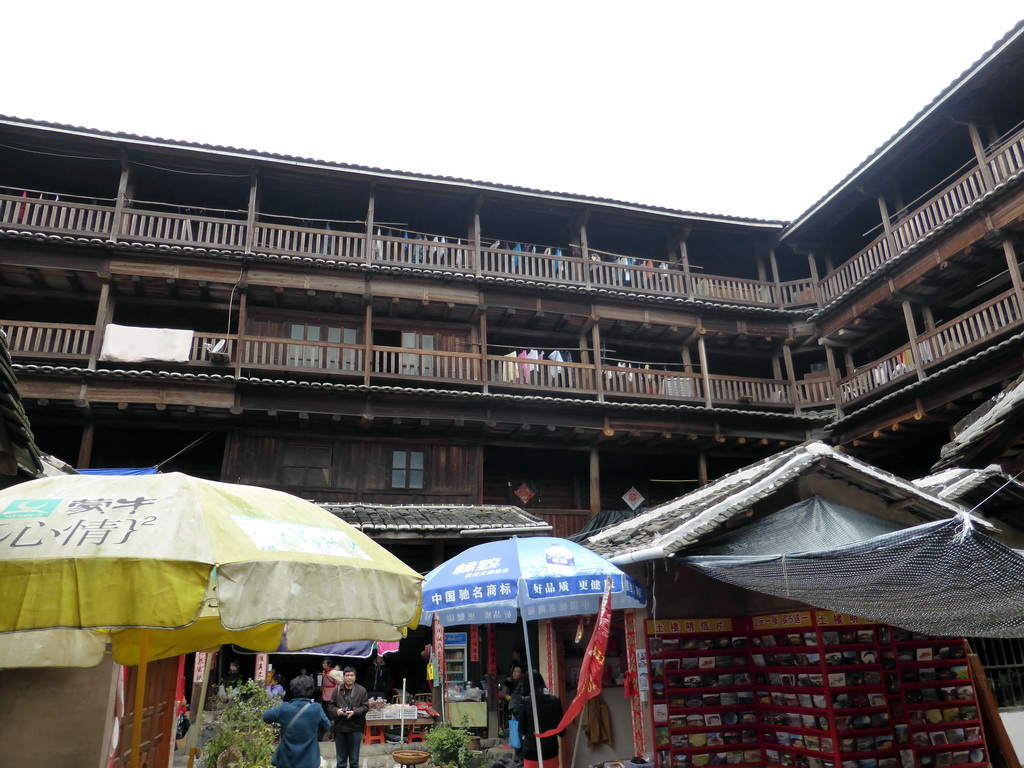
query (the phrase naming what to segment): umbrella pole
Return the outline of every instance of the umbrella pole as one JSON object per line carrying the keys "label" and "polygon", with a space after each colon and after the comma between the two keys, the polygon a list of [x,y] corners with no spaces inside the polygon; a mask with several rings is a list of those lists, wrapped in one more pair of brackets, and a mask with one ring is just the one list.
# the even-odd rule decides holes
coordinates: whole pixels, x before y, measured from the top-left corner
{"label": "umbrella pole", "polygon": [[[534,732],[543,732],[539,721],[537,701],[537,694],[534,681],[532,655],[531,657],[529,638],[527,630],[527,623],[524,617],[521,623],[523,623],[524,645],[527,658],[529,687],[531,692],[531,705],[533,718]],[[544,758],[540,739],[536,739],[539,767],[543,768]]]}
{"label": "umbrella pole", "polygon": [[209,654],[205,654],[207,659],[198,699],[198,706],[195,712],[193,725],[186,737],[186,746],[188,757],[188,768],[193,768],[195,758],[199,751],[197,747],[202,728],[209,682],[212,670]]}
{"label": "umbrella pole", "polygon": [[140,635],[139,662],[137,675],[133,710],[132,733],[129,764],[129,768],[138,768],[140,759],[141,736],[148,657],[149,634],[147,629],[142,629]]}
{"label": "umbrella pole", "polygon": [[[404,709],[401,709],[402,714],[400,718],[400,743],[404,743]],[[403,678],[402,693],[400,702],[400,706],[404,707],[406,700],[406,678]]]}

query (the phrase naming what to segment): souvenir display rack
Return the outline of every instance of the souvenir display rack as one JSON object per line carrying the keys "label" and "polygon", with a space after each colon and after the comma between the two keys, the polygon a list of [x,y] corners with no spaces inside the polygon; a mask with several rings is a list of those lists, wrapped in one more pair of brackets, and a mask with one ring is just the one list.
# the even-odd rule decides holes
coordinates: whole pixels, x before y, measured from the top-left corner
{"label": "souvenir display rack", "polygon": [[698,768],[716,765],[759,765],[782,768],[985,768],[988,762],[975,691],[966,659],[966,644],[962,639],[930,638],[828,611],[806,610],[749,617],[647,621],[648,651],[656,768]]}
{"label": "souvenir display rack", "polygon": [[746,619],[702,619],[663,623],[665,632],[650,634],[663,622],[649,622],[648,636],[657,768],[698,768],[713,765],[758,766],[762,762],[748,650],[749,640]]}
{"label": "souvenir display rack", "polygon": [[988,752],[980,719],[976,690],[968,665],[966,643],[963,639],[931,637],[894,628],[892,646],[882,650],[887,664],[894,664],[896,671],[889,685],[897,695],[893,699],[894,715],[900,717],[901,725],[900,768],[945,768],[953,765],[972,768],[988,765]]}
{"label": "souvenir display rack", "polygon": [[751,622],[752,657],[766,765],[811,768],[896,768],[894,731],[885,692],[877,639],[877,626],[852,617],[831,612],[806,610],[752,617]]}

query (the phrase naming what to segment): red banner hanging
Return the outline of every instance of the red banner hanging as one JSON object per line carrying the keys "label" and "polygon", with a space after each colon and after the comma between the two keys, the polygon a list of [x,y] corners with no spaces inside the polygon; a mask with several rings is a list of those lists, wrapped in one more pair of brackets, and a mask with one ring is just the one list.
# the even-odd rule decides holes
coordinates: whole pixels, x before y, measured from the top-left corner
{"label": "red banner hanging", "polygon": [[486,624],[487,634],[487,655],[488,659],[487,668],[488,674],[496,676],[498,674],[497,647],[495,625],[491,624]]}
{"label": "red banner hanging", "polygon": [[599,694],[602,686],[606,649],[610,632],[611,606],[611,578],[607,577],[604,593],[593,632],[582,662],[576,696],[565,711],[561,720],[556,727],[543,733],[537,734],[538,738],[545,738],[559,733],[581,713],[587,701]]}
{"label": "red banner hanging", "polygon": [[479,662],[480,658],[479,649],[479,625],[471,625],[470,629],[469,644],[469,658],[470,662]]}

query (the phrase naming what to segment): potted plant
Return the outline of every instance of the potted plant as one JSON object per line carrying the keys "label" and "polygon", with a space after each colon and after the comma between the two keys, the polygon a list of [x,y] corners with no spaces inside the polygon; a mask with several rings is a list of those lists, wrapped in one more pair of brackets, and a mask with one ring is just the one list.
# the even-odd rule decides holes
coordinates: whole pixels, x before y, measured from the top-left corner
{"label": "potted plant", "polygon": [[453,726],[449,723],[443,722],[428,728],[425,735],[425,745],[430,753],[435,766],[455,766],[455,768],[467,768],[470,757],[470,751],[467,745],[469,739],[474,736],[466,729]]}
{"label": "potted plant", "polygon": [[[222,755],[233,768],[262,768],[269,766],[275,747],[278,729],[262,721],[262,713],[280,702],[271,698],[264,687],[252,681],[245,681],[232,690],[228,700],[219,705],[213,725],[213,735],[203,744],[202,768],[218,768],[224,761],[219,762]],[[230,752],[230,757],[224,754]]]}

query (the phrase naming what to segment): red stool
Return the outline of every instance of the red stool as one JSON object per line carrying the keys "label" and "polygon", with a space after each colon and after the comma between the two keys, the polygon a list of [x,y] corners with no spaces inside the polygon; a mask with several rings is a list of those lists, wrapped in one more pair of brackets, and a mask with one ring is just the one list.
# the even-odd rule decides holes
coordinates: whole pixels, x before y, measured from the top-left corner
{"label": "red stool", "polygon": [[367,722],[367,727],[364,733],[363,743],[364,745],[375,744],[386,744],[384,727],[381,725],[374,725]]}
{"label": "red stool", "polygon": [[409,728],[407,739],[407,743],[420,742],[424,742],[425,726],[418,726],[414,725]]}

